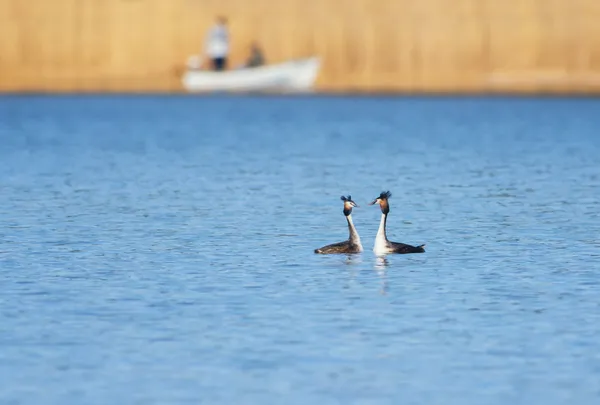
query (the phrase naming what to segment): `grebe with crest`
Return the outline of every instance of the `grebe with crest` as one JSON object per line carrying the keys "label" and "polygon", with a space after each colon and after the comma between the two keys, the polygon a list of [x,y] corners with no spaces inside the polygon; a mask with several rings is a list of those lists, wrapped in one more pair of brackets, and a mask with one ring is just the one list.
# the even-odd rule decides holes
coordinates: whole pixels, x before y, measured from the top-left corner
{"label": "grebe with crest", "polygon": [[314,250],[315,253],[326,254],[361,253],[363,249],[359,236],[353,223],[352,217],[351,215],[353,207],[358,207],[358,205],[352,200],[350,194],[346,197],[341,195],[341,199],[344,203],[343,207],[343,212],[347,220],[349,232],[349,239],[345,241],[324,246]]}
{"label": "grebe with crest", "polygon": [[386,191],[381,193],[379,197],[372,201],[369,205],[379,204],[381,209],[382,215],[373,250],[377,256],[378,255],[392,253],[404,254],[413,253],[423,253],[425,252],[424,248],[425,244],[414,246],[402,243],[392,242],[387,239],[386,232],[386,224],[387,216],[390,210],[388,201],[391,196],[391,192]]}

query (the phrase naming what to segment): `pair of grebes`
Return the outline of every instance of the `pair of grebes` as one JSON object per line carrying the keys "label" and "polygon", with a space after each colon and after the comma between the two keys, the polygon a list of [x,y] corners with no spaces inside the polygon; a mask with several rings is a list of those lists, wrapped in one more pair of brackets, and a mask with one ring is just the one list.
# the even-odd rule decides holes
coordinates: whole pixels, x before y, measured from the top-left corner
{"label": "pair of grebes", "polygon": [[[417,246],[394,242],[388,240],[386,234],[386,222],[387,216],[390,210],[388,201],[391,196],[390,191],[384,191],[368,205],[379,204],[382,214],[380,225],[376,236],[373,250],[376,255],[380,255],[394,253],[400,254],[417,253],[425,253],[424,244]],[[351,214],[353,207],[359,207],[352,199],[350,195],[346,196],[342,196],[341,199],[344,203],[344,207],[343,211],[348,223],[349,233],[349,240],[328,245],[315,250],[314,253],[327,254],[360,253],[363,249],[359,236],[353,223]]]}

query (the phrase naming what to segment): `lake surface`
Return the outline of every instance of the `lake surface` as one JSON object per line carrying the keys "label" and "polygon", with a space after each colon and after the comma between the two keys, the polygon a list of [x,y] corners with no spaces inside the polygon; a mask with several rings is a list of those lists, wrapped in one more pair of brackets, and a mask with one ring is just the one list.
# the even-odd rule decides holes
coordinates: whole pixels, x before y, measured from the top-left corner
{"label": "lake surface", "polygon": [[[600,404],[600,99],[365,97],[5,96],[0,99],[0,404],[33,404],[429,404]],[[425,254],[374,257],[372,249],[381,211],[368,203],[385,190],[393,192],[387,232],[392,241],[427,245]],[[352,214],[366,251],[358,255],[314,255],[314,249],[349,237],[339,197],[350,193],[359,206]]]}

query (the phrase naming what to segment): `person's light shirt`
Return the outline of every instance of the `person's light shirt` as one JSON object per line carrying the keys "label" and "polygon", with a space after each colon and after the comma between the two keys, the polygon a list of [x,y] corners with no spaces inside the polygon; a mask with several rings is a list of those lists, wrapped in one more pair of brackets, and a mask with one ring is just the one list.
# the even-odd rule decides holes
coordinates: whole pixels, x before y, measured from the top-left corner
{"label": "person's light shirt", "polygon": [[212,58],[222,58],[227,56],[229,49],[229,35],[226,26],[222,25],[217,25],[212,27],[208,35],[206,46],[206,50],[208,55]]}

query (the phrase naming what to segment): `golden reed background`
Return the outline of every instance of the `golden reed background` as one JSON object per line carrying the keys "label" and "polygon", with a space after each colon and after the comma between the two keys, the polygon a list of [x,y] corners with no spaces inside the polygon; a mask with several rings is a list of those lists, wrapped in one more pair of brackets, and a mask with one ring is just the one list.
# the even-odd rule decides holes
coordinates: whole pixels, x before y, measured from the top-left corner
{"label": "golden reed background", "polygon": [[215,15],[222,14],[229,18],[233,44],[233,65],[244,60],[250,40],[261,41],[270,62],[318,54],[324,59],[316,87],[322,90],[397,91],[478,91],[483,90],[600,92],[600,0],[0,0],[0,91],[182,91],[179,74],[187,58],[201,49],[207,29],[212,25]]}

